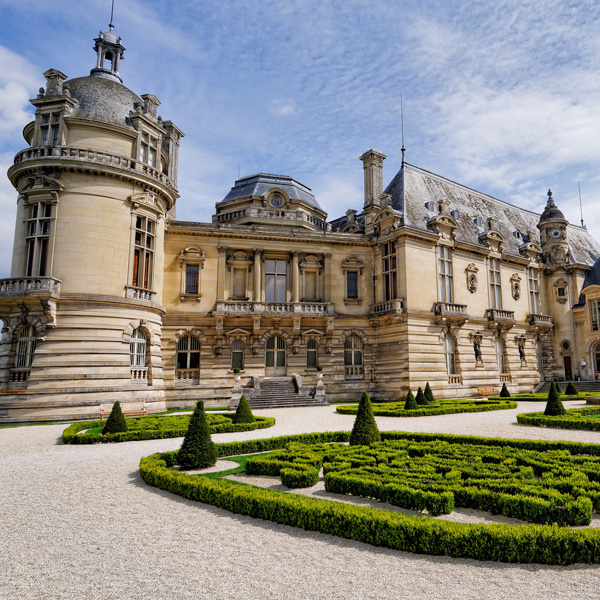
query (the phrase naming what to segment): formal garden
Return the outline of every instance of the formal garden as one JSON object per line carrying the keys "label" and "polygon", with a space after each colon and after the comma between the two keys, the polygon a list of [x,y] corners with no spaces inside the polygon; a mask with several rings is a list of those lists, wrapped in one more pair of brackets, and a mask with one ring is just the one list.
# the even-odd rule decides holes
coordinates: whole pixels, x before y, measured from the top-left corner
{"label": "formal garden", "polygon": [[[368,394],[363,393],[352,431],[323,432],[216,444],[211,440],[211,425],[199,402],[180,450],[155,454],[141,459],[140,474],[146,483],[189,499],[207,503],[240,514],[385,547],[410,552],[497,561],[553,564],[600,563],[600,530],[590,526],[594,512],[600,512],[600,445],[561,441],[522,440],[428,433],[378,432]],[[340,502],[251,485],[226,478],[235,473],[277,477],[287,489],[310,488],[322,480],[326,492],[340,496]],[[520,520],[520,525],[501,523],[490,524],[454,522],[436,517],[452,513],[456,509],[471,509]],[[238,464],[233,469],[203,475],[201,471],[224,456]],[[351,504],[352,498],[369,498],[381,502],[381,508]],[[553,409],[552,397],[559,394],[553,386],[548,404]],[[392,507],[400,507],[407,512],[396,512]]]}

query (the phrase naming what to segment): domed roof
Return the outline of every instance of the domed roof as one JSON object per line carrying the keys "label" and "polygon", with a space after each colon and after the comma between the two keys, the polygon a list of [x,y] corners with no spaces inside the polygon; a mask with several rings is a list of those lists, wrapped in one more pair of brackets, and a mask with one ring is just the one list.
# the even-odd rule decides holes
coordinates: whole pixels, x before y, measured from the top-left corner
{"label": "domed roof", "polygon": [[140,107],[143,103],[141,98],[120,83],[110,79],[94,76],[87,76],[64,81],[64,88],[68,89],[71,95],[77,102],[69,117],[92,120],[128,129],[134,131],[133,126],[129,119],[130,111],[134,111],[136,102]]}
{"label": "domed roof", "polygon": [[545,221],[556,220],[565,220],[564,214],[557,208],[552,197],[552,193],[551,190],[548,190],[548,200],[547,205],[545,209],[541,215],[539,222],[541,223]]}

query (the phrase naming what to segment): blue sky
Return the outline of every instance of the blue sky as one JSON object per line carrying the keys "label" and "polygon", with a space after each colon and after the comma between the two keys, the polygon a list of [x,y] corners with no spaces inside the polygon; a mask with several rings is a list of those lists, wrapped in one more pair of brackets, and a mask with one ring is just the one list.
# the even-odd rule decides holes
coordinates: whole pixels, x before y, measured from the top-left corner
{"label": "blue sky", "polygon": [[[585,224],[600,239],[600,5],[599,1],[563,1],[293,0],[116,0],[114,24],[127,49],[120,69],[125,85],[137,93],[154,93],[163,102],[158,113],[175,122],[185,133],[181,148],[177,218],[209,222],[215,203],[223,198],[238,176],[262,171],[290,175],[310,187],[331,219],[362,205],[363,172],[358,157],[371,147],[385,153],[384,182],[390,181],[401,164],[400,100],[403,96],[407,161],[499,198],[539,212],[544,208],[548,187],[569,221],[579,224],[578,180],[581,186]],[[71,77],[86,75],[95,64],[92,39],[110,20],[110,0],[0,0],[3,29],[0,45],[0,167],[5,174],[16,152],[26,146],[20,133],[33,114],[28,101],[44,83],[43,70],[56,67]],[[0,179],[0,277],[9,276],[16,196],[4,175]]]}

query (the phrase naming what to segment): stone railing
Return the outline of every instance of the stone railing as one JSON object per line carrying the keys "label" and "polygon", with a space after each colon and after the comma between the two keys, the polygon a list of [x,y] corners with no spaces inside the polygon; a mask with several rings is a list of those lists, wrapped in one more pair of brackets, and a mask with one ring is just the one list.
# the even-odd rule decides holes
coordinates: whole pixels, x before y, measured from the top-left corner
{"label": "stone railing", "polygon": [[21,278],[16,278],[0,279],[0,297],[15,297],[31,295],[37,296],[44,295],[60,296],[61,280],[50,277],[23,277]]}
{"label": "stone railing", "polygon": [[448,378],[448,383],[451,384],[462,384],[462,376],[460,375],[449,375]]}
{"label": "stone railing", "polygon": [[176,190],[174,183],[161,171],[132,157],[109,153],[93,149],[89,149],[66,146],[40,146],[26,149],[16,154],[14,161],[15,165],[26,161],[43,159],[70,160],[81,162],[93,163],[104,166],[119,168],[131,172],[139,173],[163,185],[171,190]]}
{"label": "stone railing", "polygon": [[345,380],[360,380],[364,379],[364,370],[362,365],[345,365]]}
{"label": "stone railing", "polygon": [[511,383],[511,375],[509,374],[500,374],[500,382],[503,383]]}
{"label": "stone railing", "polygon": [[126,286],[125,289],[127,298],[138,300],[148,301],[152,302],[156,296],[156,292],[141,288],[130,286]]}
{"label": "stone railing", "polygon": [[500,322],[515,323],[514,315],[514,311],[503,310],[499,309],[486,309],[486,317],[489,321]]}
{"label": "stone railing", "polygon": [[250,207],[248,208],[218,214],[213,218],[213,222],[220,223],[229,223],[243,218],[250,217],[264,219],[270,219],[294,221],[301,223],[308,223],[322,230],[327,230],[327,222],[311,215],[303,210],[288,210],[284,209]]}
{"label": "stone railing", "polygon": [[529,325],[539,327],[546,327],[550,328],[553,327],[552,317],[548,315],[538,314],[529,314],[527,320]]}
{"label": "stone railing", "polygon": [[439,316],[452,318],[452,317],[464,319],[468,318],[470,316],[467,313],[467,305],[458,304],[454,303],[440,302],[436,302],[433,307],[433,311],[435,315]]}
{"label": "stone railing", "polygon": [[278,315],[315,316],[330,316],[334,315],[334,306],[332,303],[310,302],[260,302],[238,301],[217,301],[214,313],[225,315]]}
{"label": "stone railing", "polygon": [[175,374],[175,380],[180,381],[187,380],[185,381],[195,380],[199,380],[200,374],[200,369],[176,369]]}
{"label": "stone railing", "polygon": [[131,378],[134,380],[147,380],[148,376],[148,368],[142,367],[131,367],[130,371],[131,373]]}
{"label": "stone railing", "polygon": [[10,371],[10,382],[25,382],[28,380],[30,373],[30,368],[11,368]]}
{"label": "stone railing", "polygon": [[392,300],[376,303],[370,305],[370,316],[376,317],[391,314],[400,314],[405,312],[404,300],[399,299]]}

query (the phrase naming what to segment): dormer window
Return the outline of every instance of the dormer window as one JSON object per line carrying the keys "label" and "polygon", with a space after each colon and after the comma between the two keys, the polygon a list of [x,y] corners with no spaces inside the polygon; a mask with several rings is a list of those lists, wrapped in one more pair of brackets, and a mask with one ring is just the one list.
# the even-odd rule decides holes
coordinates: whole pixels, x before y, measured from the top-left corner
{"label": "dormer window", "polygon": [[278,208],[282,206],[283,206],[284,202],[283,198],[280,195],[276,194],[274,196],[273,194],[269,200],[269,204],[274,208]]}
{"label": "dormer window", "polygon": [[475,217],[473,221],[474,221],[474,224],[478,227],[482,227],[482,219],[479,217]]}
{"label": "dormer window", "polygon": [[60,113],[55,113],[43,114],[41,117],[40,133],[41,131],[41,145],[58,145],[59,141],[59,131]]}
{"label": "dormer window", "polygon": [[140,149],[140,161],[153,167],[156,167],[156,162],[158,139],[145,132],[143,132],[141,136]]}

